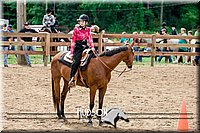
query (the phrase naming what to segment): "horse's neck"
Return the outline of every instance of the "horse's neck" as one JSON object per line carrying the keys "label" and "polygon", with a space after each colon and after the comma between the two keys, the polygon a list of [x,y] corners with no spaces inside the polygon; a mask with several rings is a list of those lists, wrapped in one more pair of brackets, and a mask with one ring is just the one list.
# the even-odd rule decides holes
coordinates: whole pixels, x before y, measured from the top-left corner
{"label": "horse's neck", "polygon": [[123,51],[112,56],[105,56],[103,57],[103,61],[109,68],[113,70],[126,56],[128,53],[128,49],[127,51]]}

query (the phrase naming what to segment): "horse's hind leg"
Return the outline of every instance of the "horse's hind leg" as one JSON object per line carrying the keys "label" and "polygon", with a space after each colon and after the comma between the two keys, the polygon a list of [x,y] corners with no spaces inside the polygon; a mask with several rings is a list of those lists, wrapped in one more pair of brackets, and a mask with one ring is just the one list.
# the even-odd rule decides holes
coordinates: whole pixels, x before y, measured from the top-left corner
{"label": "horse's hind leg", "polygon": [[64,109],[64,103],[67,93],[69,90],[68,84],[67,79],[66,81],[63,77],[64,82],[63,91],[62,89],[61,98],[61,114],[63,118],[65,118]]}
{"label": "horse's hind leg", "polygon": [[57,115],[59,119],[63,118],[61,117],[60,106],[60,79],[62,78],[58,77],[54,79],[54,86],[55,84],[54,90],[54,94],[55,98],[54,107],[57,108]]}

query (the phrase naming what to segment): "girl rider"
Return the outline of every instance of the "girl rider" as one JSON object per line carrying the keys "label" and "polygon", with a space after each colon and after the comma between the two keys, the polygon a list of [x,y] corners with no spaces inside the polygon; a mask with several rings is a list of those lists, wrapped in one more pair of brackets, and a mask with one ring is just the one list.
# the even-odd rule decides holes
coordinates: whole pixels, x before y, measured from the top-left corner
{"label": "girl rider", "polygon": [[50,28],[49,32],[52,33],[56,33],[54,23],[55,25],[55,19],[53,14],[52,16],[52,12],[51,9],[47,9],[46,11],[46,15],[44,15],[42,23],[43,23],[43,26],[41,30],[45,30],[43,29],[48,28],[46,29]]}
{"label": "girl rider", "polygon": [[74,80],[75,82],[75,75],[81,62],[80,61],[82,57],[82,52],[86,49],[88,48],[87,41],[90,45],[90,48],[94,51],[95,51],[93,42],[91,34],[91,31],[89,27],[87,27],[89,19],[89,18],[86,14],[82,14],[77,20],[80,26],[74,28],[73,34],[72,37],[71,49],[70,50],[73,57],[73,64],[72,62],[70,77],[69,86],[73,86],[75,85]]}

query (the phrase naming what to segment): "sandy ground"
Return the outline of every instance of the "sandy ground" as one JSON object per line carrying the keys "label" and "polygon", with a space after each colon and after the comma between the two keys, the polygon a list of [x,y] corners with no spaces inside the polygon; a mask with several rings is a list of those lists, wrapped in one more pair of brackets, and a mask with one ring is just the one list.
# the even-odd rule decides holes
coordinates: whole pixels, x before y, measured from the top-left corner
{"label": "sandy ground", "polygon": [[[189,126],[190,130],[195,131],[197,130],[197,94],[198,82],[197,74],[199,76],[198,67],[183,65],[171,65],[157,65],[154,67],[139,65],[135,65],[132,71],[125,73],[120,77],[117,77],[119,73],[112,72],[112,77],[107,90],[104,100],[104,108],[117,107],[122,108],[127,113],[136,113],[134,114],[129,114],[130,122],[128,123],[122,120],[118,121],[116,129],[109,125],[98,126],[97,120],[93,119],[93,126],[88,126],[86,120],[83,119],[79,120],[77,115],[73,116],[66,114],[67,119],[66,121],[58,120],[53,107],[50,74],[50,66],[44,67],[41,65],[33,65],[33,68],[19,66],[17,65],[10,65],[9,68],[2,68],[3,76],[3,126],[4,130],[33,131],[37,131],[41,130],[46,131],[80,131],[93,130],[97,131],[101,130],[118,131],[144,131],[148,130],[159,131],[157,130],[166,131],[176,131],[177,129],[178,120],[180,111],[183,99],[185,98],[187,107],[188,117]],[[79,107],[87,109],[89,104],[89,89],[82,87],[77,87],[70,90],[65,103],[65,112],[71,112],[76,113]],[[120,64],[115,70],[122,70],[125,66],[124,64]],[[94,110],[96,110],[98,106],[97,93],[96,97]],[[73,117],[75,119],[69,119]]]}

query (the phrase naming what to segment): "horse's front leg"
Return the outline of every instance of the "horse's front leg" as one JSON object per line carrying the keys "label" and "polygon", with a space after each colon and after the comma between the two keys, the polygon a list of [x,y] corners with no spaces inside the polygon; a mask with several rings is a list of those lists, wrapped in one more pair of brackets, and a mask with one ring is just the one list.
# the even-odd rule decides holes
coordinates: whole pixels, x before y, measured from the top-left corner
{"label": "horse's front leg", "polygon": [[89,107],[90,109],[90,113],[88,117],[89,121],[87,122],[90,124],[92,124],[92,110],[94,106],[94,101],[96,93],[96,89],[98,88],[94,87],[91,87],[90,90],[90,103]]}
{"label": "horse's front leg", "polygon": [[107,86],[103,88],[100,88],[99,91],[99,107],[97,119],[99,119],[99,127],[101,125],[102,121],[101,120],[101,116],[103,112],[102,113],[103,101],[104,97],[107,87]]}

